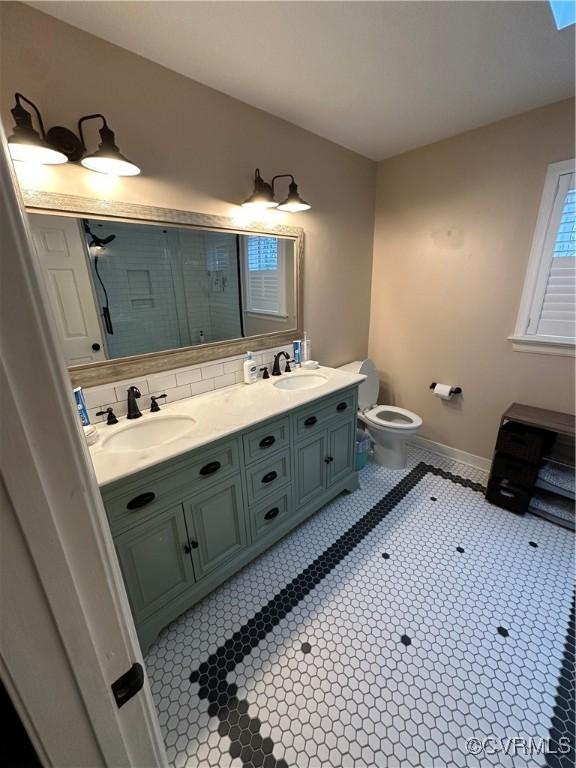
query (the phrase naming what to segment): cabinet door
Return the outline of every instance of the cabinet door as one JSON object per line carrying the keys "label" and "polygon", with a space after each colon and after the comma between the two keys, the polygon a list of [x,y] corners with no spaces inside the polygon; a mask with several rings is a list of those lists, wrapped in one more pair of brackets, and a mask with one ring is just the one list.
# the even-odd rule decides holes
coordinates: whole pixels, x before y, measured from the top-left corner
{"label": "cabinet door", "polygon": [[348,476],[354,470],[355,460],[355,422],[350,420],[328,429],[328,455],[330,459],[328,466],[328,486]]}
{"label": "cabinet door", "polygon": [[233,479],[224,484],[196,495],[185,505],[186,523],[192,547],[192,554],[195,572],[198,578],[205,576],[235,557],[247,545],[247,523],[245,516],[239,479]]}
{"label": "cabinet door", "polygon": [[134,527],[116,537],[115,542],[128,593],[136,622],[143,620],[170,601],[194,585],[194,572],[191,557],[184,550],[189,546],[182,505],[176,505],[160,513],[153,518]]}
{"label": "cabinet door", "polygon": [[296,487],[297,491],[296,502],[297,508],[302,507],[319,495],[323,493],[326,487],[327,465],[327,434],[325,431],[302,443],[296,445]]}

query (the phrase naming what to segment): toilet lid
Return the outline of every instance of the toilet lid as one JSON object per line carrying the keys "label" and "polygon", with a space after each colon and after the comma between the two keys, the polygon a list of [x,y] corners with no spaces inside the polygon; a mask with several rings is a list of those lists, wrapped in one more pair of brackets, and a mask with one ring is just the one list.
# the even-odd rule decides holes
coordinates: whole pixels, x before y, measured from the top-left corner
{"label": "toilet lid", "polygon": [[370,422],[376,425],[402,430],[419,428],[422,424],[422,419],[414,413],[405,409],[393,406],[378,405],[365,412],[364,417]]}

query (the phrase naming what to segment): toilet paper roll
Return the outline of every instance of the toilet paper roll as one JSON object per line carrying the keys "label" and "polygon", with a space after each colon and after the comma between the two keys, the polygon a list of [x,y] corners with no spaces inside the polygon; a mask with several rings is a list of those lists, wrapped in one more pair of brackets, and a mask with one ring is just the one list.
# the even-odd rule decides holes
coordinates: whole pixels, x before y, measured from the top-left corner
{"label": "toilet paper roll", "polygon": [[440,399],[447,400],[451,399],[452,395],[452,385],[448,384],[437,383],[434,388],[433,392],[435,396],[439,397]]}

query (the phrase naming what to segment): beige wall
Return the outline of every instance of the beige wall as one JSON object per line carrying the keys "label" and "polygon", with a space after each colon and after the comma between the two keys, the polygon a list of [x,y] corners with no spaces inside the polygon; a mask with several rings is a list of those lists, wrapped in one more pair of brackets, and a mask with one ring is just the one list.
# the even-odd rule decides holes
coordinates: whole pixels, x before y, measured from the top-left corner
{"label": "beige wall", "polygon": [[[501,412],[513,401],[564,411],[574,412],[574,358],[515,352],[506,337],[513,333],[547,164],[574,156],[574,102],[569,100],[526,113],[381,162],[378,171],[369,353],[381,373],[383,400],[411,409],[423,417],[422,436],[482,456],[491,455]],[[432,396],[428,388],[434,380],[463,386],[464,397],[445,403]]]}
{"label": "beige wall", "polygon": [[[230,216],[238,202],[250,193],[254,168],[259,165],[265,177],[288,171],[295,175],[302,195],[314,205],[311,211],[301,215],[275,214],[285,221],[305,228],[305,326],[312,339],[314,355],[327,364],[338,364],[367,354],[375,182],[375,163],[312,134],[23,5],[0,2],[0,105],[4,127],[10,134],[13,93],[18,89],[40,106],[47,127],[58,123],[73,129],[80,115],[103,111],[116,135],[121,150],[143,168],[142,177],[114,180],[76,166],[43,168],[40,175],[21,177],[21,183],[29,187]],[[93,144],[98,136],[95,126],[88,128]]]}

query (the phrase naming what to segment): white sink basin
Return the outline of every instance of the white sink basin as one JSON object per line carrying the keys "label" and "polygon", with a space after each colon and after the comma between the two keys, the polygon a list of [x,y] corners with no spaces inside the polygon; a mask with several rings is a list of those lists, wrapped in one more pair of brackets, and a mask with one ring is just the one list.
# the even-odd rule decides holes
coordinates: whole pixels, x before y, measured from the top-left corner
{"label": "white sink basin", "polygon": [[136,420],[130,421],[112,433],[103,437],[102,446],[110,450],[122,452],[143,450],[167,444],[182,437],[191,431],[196,421],[191,417],[173,414],[157,415],[150,414]]}
{"label": "white sink basin", "polygon": [[284,376],[277,381],[274,382],[273,386],[278,389],[291,391],[298,390],[311,389],[322,385],[327,381],[327,377],[319,374],[313,374],[301,373],[299,374],[291,374]]}

